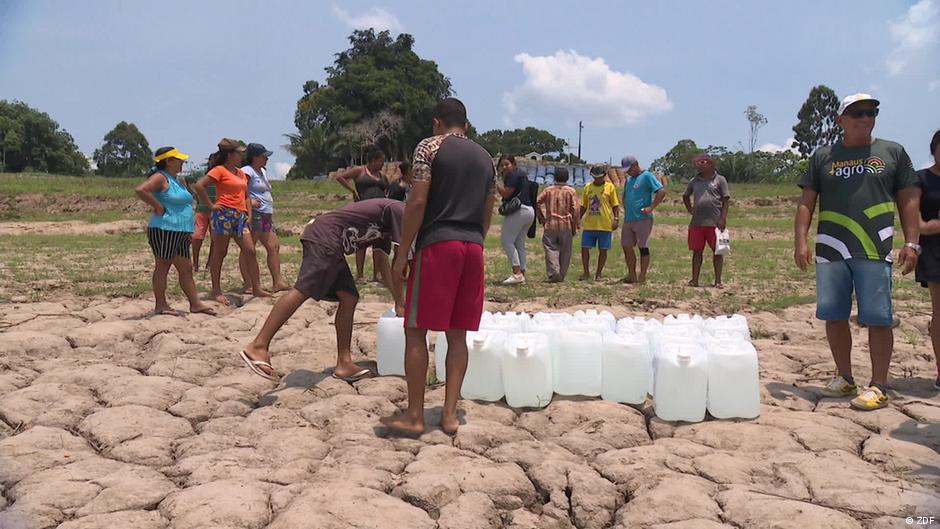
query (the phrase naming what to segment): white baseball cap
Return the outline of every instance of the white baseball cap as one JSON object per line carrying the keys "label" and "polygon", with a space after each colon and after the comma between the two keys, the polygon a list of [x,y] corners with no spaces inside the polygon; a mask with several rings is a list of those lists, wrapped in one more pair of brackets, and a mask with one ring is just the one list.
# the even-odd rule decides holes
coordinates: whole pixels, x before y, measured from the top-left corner
{"label": "white baseball cap", "polygon": [[876,106],[880,105],[880,101],[876,99],[869,94],[861,93],[855,93],[857,94],[849,95],[842,100],[838,110],[838,115],[841,116],[848,107],[855,103],[863,101],[871,101]]}

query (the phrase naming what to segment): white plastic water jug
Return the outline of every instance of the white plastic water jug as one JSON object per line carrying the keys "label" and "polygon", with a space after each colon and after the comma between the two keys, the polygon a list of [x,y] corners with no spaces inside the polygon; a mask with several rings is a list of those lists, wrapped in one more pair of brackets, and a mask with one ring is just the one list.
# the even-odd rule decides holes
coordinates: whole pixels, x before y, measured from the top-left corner
{"label": "white plastic water jug", "polygon": [[438,331],[435,344],[435,372],[438,382],[444,382],[446,379],[446,360],[447,346],[446,333]]}
{"label": "white plastic water jug", "polygon": [[602,377],[602,399],[632,404],[642,404],[645,400],[651,385],[653,376],[651,359],[648,344],[645,335],[637,334],[624,335],[608,332],[603,336]]}
{"label": "white plastic water jug", "polygon": [[537,314],[529,323],[527,326],[528,333],[537,333],[545,335],[547,339],[547,346],[552,365],[553,387],[557,384],[557,377],[559,372],[558,363],[561,350],[560,336],[567,328],[566,320],[552,315],[541,315]]}
{"label": "white plastic water jug", "polygon": [[507,339],[505,352],[502,359],[504,390],[507,404],[512,407],[544,407],[551,402],[553,391],[552,363],[548,346],[548,338],[542,333],[524,333],[511,336]]}
{"label": "white plastic water jug", "polygon": [[557,367],[559,371],[556,379],[555,392],[564,395],[600,396],[602,389],[602,335],[595,332],[583,332],[570,330],[561,333]]}
{"label": "white plastic water jug", "polygon": [[377,324],[377,368],[380,375],[405,375],[404,363],[405,349],[404,318],[396,317],[394,310],[388,310],[380,317]]}
{"label": "white plastic water jug", "polygon": [[726,337],[709,342],[708,364],[707,371],[708,375],[707,408],[710,414],[718,419],[737,418],[756,418],[760,413],[759,367],[757,351],[751,343],[742,339],[738,333],[731,333]]}
{"label": "white plastic water jug", "polygon": [[498,313],[494,314],[489,318],[481,321],[479,330],[499,330],[509,334],[525,332],[526,325],[529,319],[528,315],[524,313],[518,314],[514,312],[508,312],[504,314]]}
{"label": "white plastic water jug", "polygon": [[745,340],[750,341],[751,337],[749,327],[746,318],[742,315],[736,314],[730,317],[724,315],[718,316],[712,319],[706,320],[706,328],[709,332],[714,333],[721,331],[735,333]]}
{"label": "white plastic water jug", "polygon": [[705,415],[708,380],[707,356],[700,346],[690,343],[670,342],[664,345],[660,353],[655,385],[654,406],[656,415],[663,420],[672,421],[698,422],[703,420]]}
{"label": "white plastic water jug", "polygon": [[502,399],[505,394],[502,371],[502,359],[505,349],[506,334],[500,331],[467,332],[467,344],[469,352],[468,365],[462,386],[461,395],[465,399],[489,401],[496,401]]}

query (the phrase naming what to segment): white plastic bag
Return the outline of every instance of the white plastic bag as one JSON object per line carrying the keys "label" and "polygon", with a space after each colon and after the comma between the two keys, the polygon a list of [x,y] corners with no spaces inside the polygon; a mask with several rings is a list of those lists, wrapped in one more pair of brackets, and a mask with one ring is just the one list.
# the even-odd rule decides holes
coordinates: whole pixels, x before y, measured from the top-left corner
{"label": "white plastic bag", "polygon": [[716,239],[715,255],[730,255],[731,251],[731,237],[728,229],[722,230],[716,227],[715,229]]}

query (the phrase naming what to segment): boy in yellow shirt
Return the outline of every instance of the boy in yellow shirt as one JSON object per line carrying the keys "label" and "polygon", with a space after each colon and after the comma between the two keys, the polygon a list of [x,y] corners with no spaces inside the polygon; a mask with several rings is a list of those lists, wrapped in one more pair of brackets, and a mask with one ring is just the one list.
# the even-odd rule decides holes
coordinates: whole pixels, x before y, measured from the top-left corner
{"label": "boy in yellow shirt", "polygon": [[606,180],[607,170],[605,166],[595,166],[590,170],[594,179],[592,183],[585,186],[582,194],[581,207],[582,229],[581,253],[583,269],[582,281],[590,279],[590,250],[596,247],[599,251],[598,264],[594,280],[600,280],[606,263],[608,251],[612,244],[612,233],[619,228],[620,212],[621,205],[618,191],[614,185]]}

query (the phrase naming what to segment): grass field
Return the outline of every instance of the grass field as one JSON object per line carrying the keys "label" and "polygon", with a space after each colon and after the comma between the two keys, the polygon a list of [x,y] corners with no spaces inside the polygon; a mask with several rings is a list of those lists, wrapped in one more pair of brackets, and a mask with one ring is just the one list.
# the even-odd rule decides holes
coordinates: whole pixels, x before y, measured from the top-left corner
{"label": "grass field", "polygon": [[[814,276],[796,269],[792,261],[792,215],[798,190],[795,185],[732,185],[732,204],[729,219],[733,251],[725,265],[725,289],[685,287],[690,274],[690,255],[686,247],[685,228],[689,220],[681,203],[681,186],[671,186],[665,203],[659,208],[651,248],[654,259],[646,286],[625,285],[617,281],[625,275],[625,264],[618,242],[610,254],[603,282],[578,282],[581,269],[580,259],[576,254],[566,284],[549,284],[542,282],[545,277],[543,254],[539,238],[529,240],[529,283],[511,288],[497,284],[511,272],[496,235],[492,233],[486,241],[487,299],[511,304],[536,300],[554,308],[587,303],[634,306],[638,308],[674,307],[709,313],[781,309],[814,301]],[[151,255],[143,231],[118,234],[37,232],[20,234],[16,229],[0,230],[0,301],[24,298],[31,301],[54,299],[63,295],[150,296]],[[138,179],[77,178],[34,174],[0,175],[0,224],[75,221],[103,223],[125,220],[145,221],[148,209],[132,194]],[[317,212],[329,210],[348,202],[347,194],[335,182],[274,182],[275,223],[286,230],[281,234],[283,269],[289,282],[295,277],[300,263],[299,227]],[[905,304],[917,305],[928,299],[927,292],[907,277],[895,276],[895,299],[902,311]],[[224,285],[232,290],[240,286],[236,265],[236,248],[231,248],[226,262]],[[383,289],[371,283],[362,287],[363,294],[386,297]],[[709,258],[703,267],[702,284],[710,284],[713,278]],[[196,275],[201,291],[209,288],[207,275]],[[259,263],[266,278],[263,250],[259,245]],[[178,301],[181,295],[174,286],[171,295]],[[494,215],[494,225],[499,226],[500,218]]]}

